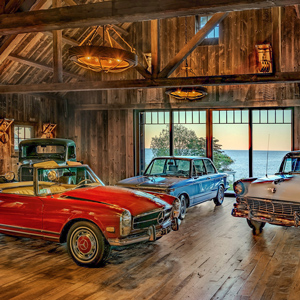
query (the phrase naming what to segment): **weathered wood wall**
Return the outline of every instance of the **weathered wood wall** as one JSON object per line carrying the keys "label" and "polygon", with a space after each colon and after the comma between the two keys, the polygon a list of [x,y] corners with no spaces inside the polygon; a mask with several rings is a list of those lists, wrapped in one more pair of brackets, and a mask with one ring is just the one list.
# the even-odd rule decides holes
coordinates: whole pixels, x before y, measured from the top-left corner
{"label": "weathered wood wall", "polygon": [[[163,89],[149,89],[79,93],[68,93],[70,113],[68,118],[60,119],[61,125],[58,130],[60,136],[72,138],[76,141],[79,158],[92,166],[105,183],[112,184],[123,178],[133,175],[134,169],[133,153],[134,149],[133,109],[177,109],[259,107],[295,107],[295,148],[300,148],[298,114],[299,116],[299,85],[291,84],[287,85],[253,85],[214,87],[208,87],[208,96],[198,102],[177,101],[166,95]],[[220,34],[219,45],[199,46],[188,59],[189,64],[197,76],[256,73],[255,45],[259,43],[271,43],[274,51],[274,60],[277,67],[281,67],[281,71],[297,71],[299,67],[296,57],[300,43],[300,21],[297,17],[294,7],[268,9],[238,12],[231,12],[220,26]],[[185,43],[185,18],[161,20],[160,38],[161,42],[161,70]],[[130,39],[138,54],[140,61],[144,61],[141,53],[151,52],[150,38],[145,38],[150,36],[150,22],[141,22],[130,27]],[[190,38],[195,31],[194,17],[187,17],[187,33]],[[125,72],[121,74],[122,79],[128,79],[135,78],[134,70]],[[102,74],[105,80],[121,78],[116,74]],[[282,25],[279,31],[278,20],[278,14],[282,14]],[[290,31],[294,33],[293,37],[289,36]],[[176,76],[178,70],[171,75]]]}
{"label": "weathered wood wall", "polygon": [[14,122],[10,128],[8,133],[10,138],[8,144],[2,144],[0,141],[0,175],[10,170],[16,171],[18,159],[17,154],[14,150],[13,130],[12,129],[14,124],[26,125],[30,125],[34,127],[35,137],[41,137],[42,133],[42,125],[49,122],[56,123],[57,121],[57,105],[56,101],[43,98],[38,98],[31,96],[17,94],[19,95],[12,95],[0,96],[0,118],[14,119]]}
{"label": "weathered wood wall", "polygon": [[[300,149],[300,126],[298,121],[300,101],[299,88],[295,83],[287,85],[255,85],[208,87],[208,96],[198,102],[176,101],[165,94],[164,89],[148,89],[92,92],[72,93],[67,94],[68,103],[33,99],[28,96],[14,96],[19,100],[12,106],[10,96],[2,97],[2,106],[10,108],[5,111],[0,111],[5,117],[28,122],[31,117],[30,113],[20,112],[30,110],[37,121],[39,129],[42,122],[57,122],[57,136],[74,139],[77,143],[78,158],[91,165],[97,174],[102,178],[105,183],[112,184],[123,178],[134,175],[134,109],[173,109],[264,107],[295,107],[295,127],[294,132],[295,148]],[[238,12],[232,12],[220,25],[220,34],[219,45],[199,46],[188,59],[189,64],[197,76],[256,73],[255,45],[259,43],[272,43],[276,71],[299,71],[298,55],[300,50],[300,20],[294,7],[290,7]],[[195,32],[195,17],[187,17],[187,29],[185,25],[185,18],[163,19],[160,23],[161,60],[160,71],[185,44],[185,30],[189,40]],[[150,34],[150,22],[141,22],[133,25],[129,28],[129,34],[126,38],[135,48],[141,63],[146,65],[142,53],[151,53]],[[118,74],[92,74],[90,78],[108,80],[129,79],[142,78],[134,69]],[[12,153],[10,144],[1,148],[3,163],[2,170],[7,170],[12,164],[10,157]],[[36,111],[40,111],[42,115],[38,116]],[[171,75],[177,76],[178,70]],[[279,27],[280,17],[282,22]]]}

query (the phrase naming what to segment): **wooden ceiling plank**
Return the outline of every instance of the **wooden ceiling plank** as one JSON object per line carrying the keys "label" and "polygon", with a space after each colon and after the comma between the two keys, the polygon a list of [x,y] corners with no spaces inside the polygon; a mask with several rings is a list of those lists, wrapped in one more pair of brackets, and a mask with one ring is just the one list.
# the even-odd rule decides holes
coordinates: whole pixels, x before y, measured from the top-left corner
{"label": "wooden ceiling plank", "polygon": [[133,22],[190,15],[207,14],[240,10],[255,9],[300,4],[300,0],[256,0],[250,1],[238,0],[234,1],[214,0],[210,1],[198,0],[193,1],[171,0],[151,0],[145,1],[142,6],[140,1],[124,0],[115,0],[111,1],[99,2],[80,5],[57,8],[46,10],[24,12],[12,14],[8,17],[5,15],[0,15],[0,34],[5,35],[29,32],[48,31],[57,30],[67,28],[74,28],[95,26],[99,26],[109,24],[117,24],[127,22]]}
{"label": "wooden ceiling plank", "polygon": [[[37,68],[43,70],[53,72],[53,68],[52,67],[35,61],[27,59],[18,55],[10,54],[7,58],[13,61],[28,65],[29,66]],[[84,77],[77,74],[72,73],[64,70],[63,73],[65,75],[70,77],[77,78],[82,80],[86,79]]]}
{"label": "wooden ceiling plank", "polygon": [[176,69],[192,52],[205,38],[215,27],[217,25],[229,14],[227,13],[218,13],[214,15],[213,15],[210,20],[206,23],[204,27],[199,30],[194,36],[177,54],[174,58],[170,60],[170,61],[157,77],[161,78],[165,78],[170,76]]}
{"label": "wooden ceiling plank", "polygon": [[[62,36],[62,40],[63,42],[72,46],[78,46],[79,44],[80,43],[75,40],[71,38],[64,36]],[[52,38],[53,38],[53,32],[46,31],[44,32],[43,33],[43,34],[48,36]]]}
{"label": "wooden ceiling plank", "polygon": [[211,76],[205,76],[185,78],[186,77],[178,78],[167,78],[151,79],[129,80],[101,81],[78,82],[70,83],[53,83],[43,84],[21,85],[0,85],[0,94],[36,93],[59,92],[100,91],[99,90],[123,89],[158,88],[193,86],[219,86],[240,85],[263,84],[281,84],[300,83],[300,76],[299,72],[284,72],[271,75],[258,76],[255,74],[233,75]]}
{"label": "wooden ceiling plank", "polygon": [[[27,34],[17,34],[19,35],[14,35],[10,37],[9,38],[1,47],[0,50],[0,64],[4,63],[3,62],[11,52],[15,51],[14,50],[21,42],[26,35]],[[49,8],[51,4],[51,0],[41,0],[39,1],[38,1],[33,5],[31,9],[34,10],[45,9]],[[10,17],[9,15],[8,20]]]}

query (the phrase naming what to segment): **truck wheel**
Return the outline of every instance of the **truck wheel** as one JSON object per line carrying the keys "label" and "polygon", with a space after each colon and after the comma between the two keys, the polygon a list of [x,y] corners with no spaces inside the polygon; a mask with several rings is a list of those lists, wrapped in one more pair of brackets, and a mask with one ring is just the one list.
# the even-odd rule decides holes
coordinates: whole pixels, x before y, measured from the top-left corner
{"label": "truck wheel", "polygon": [[68,233],[67,238],[67,243],[68,253],[77,264],[81,266],[88,267],[94,267],[104,263],[104,262],[108,257],[110,253],[110,246],[105,239],[99,228],[95,224],[85,221],[81,221],[72,225]]}
{"label": "truck wheel", "polygon": [[255,221],[250,219],[246,219],[247,221],[247,223],[252,230],[253,231],[253,235],[257,235],[261,233],[266,223],[264,222]]}

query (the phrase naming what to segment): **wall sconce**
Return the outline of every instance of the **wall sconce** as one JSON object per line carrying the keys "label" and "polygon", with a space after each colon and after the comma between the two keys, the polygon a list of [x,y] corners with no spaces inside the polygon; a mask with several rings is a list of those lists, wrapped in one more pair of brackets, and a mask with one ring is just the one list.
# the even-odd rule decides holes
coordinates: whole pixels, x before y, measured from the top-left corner
{"label": "wall sconce", "polygon": [[0,142],[3,142],[1,143],[6,144],[8,142],[9,138],[7,132],[8,129],[13,122],[14,121],[13,119],[9,119],[3,118],[4,119],[0,119]]}
{"label": "wall sconce", "polygon": [[272,48],[270,44],[261,44],[254,46],[256,47],[257,63],[257,73],[265,73],[263,74],[269,73],[267,74],[273,73],[273,65]]}

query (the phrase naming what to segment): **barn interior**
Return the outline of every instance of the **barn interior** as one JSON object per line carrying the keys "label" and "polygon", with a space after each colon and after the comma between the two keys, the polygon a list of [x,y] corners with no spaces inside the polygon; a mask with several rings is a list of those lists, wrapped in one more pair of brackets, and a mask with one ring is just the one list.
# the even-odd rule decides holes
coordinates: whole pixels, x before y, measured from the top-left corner
{"label": "barn interior", "polygon": [[[300,66],[297,56],[300,52],[300,2],[295,0],[211,1],[150,0],[146,1],[118,0],[4,0],[0,5],[0,174],[10,171],[17,172],[19,156],[18,143],[25,138],[50,137],[72,139],[76,144],[77,159],[89,165],[106,185],[115,185],[118,181],[143,173],[147,164],[148,139],[152,137],[149,128],[156,125],[159,133],[164,127],[170,131],[168,149],[170,155],[174,154],[173,138],[176,124],[202,128],[206,156],[213,159],[216,144],[224,135],[247,153],[245,162],[246,176],[257,176],[255,150],[269,150],[286,151],[300,150]],[[111,260],[105,267],[97,269],[83,269],[71,262],[63,246],[54,243],[0,235],[0,290],[2,299],[254,299],[298,299],[300,270],[299,241],[299,229],[267,225],[262,235],[253,236],[245,221],[233,218],[230,214],[235,199],[227,197],[222,207],[216,207],[209,202],[190,208],[179,230],[150,245],[145,244],[122,251],[113,251]],[[104,46],[110,54],[117,49],[125,50],[130,59],[124,70],[113,71],[110,67],[95,70],[80,63],[74,49],[85,46]],[[187,88],[202,93],[198,98],[175,97],[179,89]],[[272,125],[273,135],[260,136],[260,130]],[[278,168],[281,160],[276,160],[273,167]],[[239,175],[232,171],[233,179],[239,179]],[[264,163],[261,172],[266,172]]]}

